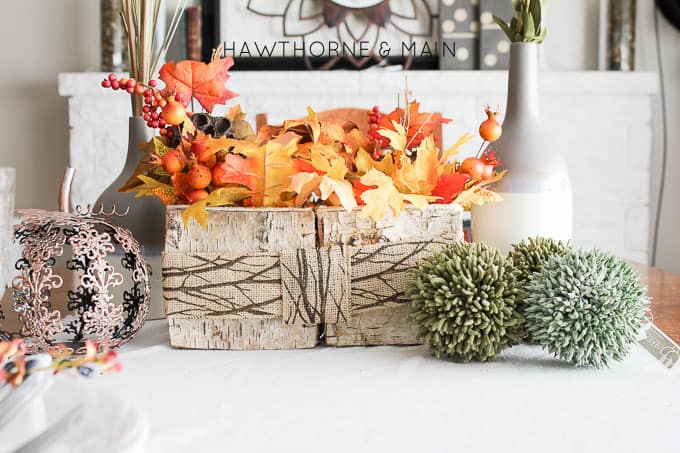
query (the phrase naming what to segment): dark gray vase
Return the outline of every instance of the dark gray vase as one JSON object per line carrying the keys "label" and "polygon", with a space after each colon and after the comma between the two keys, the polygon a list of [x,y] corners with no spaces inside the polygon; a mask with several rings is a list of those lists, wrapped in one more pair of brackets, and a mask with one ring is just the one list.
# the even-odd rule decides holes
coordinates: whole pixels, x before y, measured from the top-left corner
{"label": "dark gray vase", "polygon": [[129,179],[133,174],[143,154],[140,145],[149,141],[153,135],[153,130],[149,128],[141,117],[129,117],[129,133],[127,157],[123,170],[113,183],[101,194],[95,204],[95,210],[102,206],[107,213],[114,207],[118,213],[128,211],[127,215],[114,218],[115,223],[130,230],[142,246],[145,257],[152,268],[151,285],[151,300],[148,319],[156,319],[164,317],[162,290],[162,280],[161,257],[164,244],[165,226],[165,205],[156,197],[145,197],[137,198],[131,193],[122,193],[118,191]]}

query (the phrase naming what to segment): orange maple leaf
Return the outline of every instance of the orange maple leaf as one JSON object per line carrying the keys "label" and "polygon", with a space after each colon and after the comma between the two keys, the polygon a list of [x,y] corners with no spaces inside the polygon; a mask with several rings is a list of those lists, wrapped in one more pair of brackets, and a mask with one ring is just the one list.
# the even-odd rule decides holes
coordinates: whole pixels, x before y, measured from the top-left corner
{"label": "orange maple leaf", "polygon": [[225,58],[217,58],[209,63],[187,60],[177,63],[171,61],[163,65],[160,71],[160,78],[165,82],[167,90],[174,92],[182,97],[194,97],[207,112],[212,112],[214,105],[223,104],[228,100],[237,96],[237,94],[227,89],[225,85],[229,78],[228,69],[234,64],[232,56]]}
{"label": "orange maple leaf", "polygon": [[290,188],[290,177],[294,172],[292,162],[299,140],[299,136],[292,134],[287,134],[260,146],[255,146],[252,142],[235,140],[233,144],[233,152],[244,155],[249,162],[250,173],[254,174],[253,206],[260,207],[283,207],[289,204],[280,196]]}
{"label": "orange maple leaf", "polygon": [[186,173],[175,173],[171,178],[171,182],[174,188],[174,193],[176,196],[180,196],[192,190],[192,188],[188,182],[188,178]]}
{"label": "orange maple leaf", "polygon": [[247,187],[252,190],[256,190],[256,180],[257,174],[255,173],[254,162],[252,159],[248,159],[232,153],[227,153],[222,160],[218,162],[213,170],[213,183],[219,186],[226,186],[230,184],[237,184]]}

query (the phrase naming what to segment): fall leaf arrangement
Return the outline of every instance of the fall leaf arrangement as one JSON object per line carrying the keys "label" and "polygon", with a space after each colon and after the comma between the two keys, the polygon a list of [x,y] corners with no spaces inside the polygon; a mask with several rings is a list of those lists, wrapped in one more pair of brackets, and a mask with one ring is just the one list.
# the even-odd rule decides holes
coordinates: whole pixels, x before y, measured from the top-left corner
{"label": "fall leaf arrangement", "polygon": [[[144,96],[143,116],[150,128],[160,128],[160,133],[143,147],[144,154],[135,173],[121,191],[134,193],[138,196],[158,196],[166,205],[189,204],[182,216],[186,225],[192,217],[204,226],[208,223],[206,208],[228,206],[255,207],[314,207],[319,205],[343,207],[349,211],[360,207],[360,216],[379,221],[390,213],[397,218],[409,203],[423,209],[431,203],[456,203],[465,207],[501,199],[487,187],[505,175],[496,169],[501,163],[490,148],[458,163],[456,157],[460,149],[474,137],[466,133],[449,150],[441,150],[434,138],[435,129],[451,121],[436,113],[421,112],[419,102],[406,100],[405,104],[384,115],[377,107],[366,111],[365,125],[343,120],[321,121],[310,107],[306,119],[285,121],[282,125],[265,125],[256,133],[246,120],[239,106],[233,106],[224,117],[211,115],[214,108],[237,95],[225,87],[233,58],[219,58],[221,52],[217,48],[210,63],[192,61],[170,62],[160,68],[160,80],[164,82],[164,88],[158,88],[158,81],[152,80],[143,85],[131,79],[119,79],[114,73],[102,82],[102,87]],[[485,143],[497,140],[503,132],[494,112],[487,107],[487,120],[482,123],[479,131]],[[203,108],[201,112],[187,110],[195,101]]]}
{"label": "fall leaf arrangement", "polygon": [[122,367],[116,352],[101,346],[97,342],[86,341],[82,351],[75,353],[69,348],[63,345],[58,345],[52,348],[47,353],[33,354],[28,353],[29,347],[23,339],[13,339],[0,342],[0,388],[6,385],[18,387],[26,381],[31,375],[42,372],[49,372],[56,374],[68,371],[74,371],[79,375],[88,377],[96,373],[101,374],[107,372],[120,371]]}

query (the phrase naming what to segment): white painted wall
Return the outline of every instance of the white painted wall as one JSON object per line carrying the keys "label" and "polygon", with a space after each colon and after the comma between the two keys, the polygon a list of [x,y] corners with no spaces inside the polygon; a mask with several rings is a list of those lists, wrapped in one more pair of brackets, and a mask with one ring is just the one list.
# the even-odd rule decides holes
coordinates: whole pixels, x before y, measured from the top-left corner
{"label": "white painted wall", "polygon": [[548,35],[545,43],[544,56],[548,68],[555,70],[585,70],[597,69],[599,32],[599,0],[550,0],[546,9],[546,26],[548,30]]}
{"label": "white painted wall", "polygon": [[[96,69],[99,61],[99,21],[98,2],[93,0],[22,0],[3,3],[3,17],[12,19],[4,21],[0,37],[0,54],[5,59],[0,67],[0,101],[4,107],[0,112],[0,165],[18,167],[18,183],[17,206],[50,208],[55,206],[56,188],[68,155],[67,102],[57,95],[57,73]],[[598,0],[551,0],[547,15],[550,35],[545,47],[545,57],[550,68],[557,70],[595,69],[597,65]],[[680,169],[680,131],[675,127],[680,121],[680,55],[677,51],[680,35],[662,20],[662,36],[669,111],[670,138],[669,175],[662,221],[659,266],[680,273],[680,213],[677,208],[680,195],[680,180],[674,176]],[[656,69],[651,16],[653,0],[639,0],[639,69]],[[658,149],[653,161],[653,175],[658,175]],[[652,193],[654,197],[658,177],[652,177]],[[92,113],[102,115],[102,126],[106,121],[106,111]],[[659,138],[660,130],[654,130],[654,139]]]}
{"label": "white painted wall", "polygon": [[[99,63],[99,49],[98,0],[22,0],[2,2],[3,25],[0,29],[0,106],[0,166],[17,167],[17,207],[55,208],[58,188],[63,171],[68,162],[68,122],[66,101],[57,94],[57,73],[65,71],[79,71],[96,68]],[[92,112],[102,116],[102,126],[106,122],[105,112]]]}
{"label": "white painted wall", "polygon": [[[666,169],[666,182],[661,213],[656,265],[671,272],[680,273],[680,179],[680,130],[678,126],[680,122],[680,53],[678,49],[680,42],[680,31],[674,29],[664,18],[659,17],[659,28],[663,73],[665,84],[665,96],[667,108],[668,158]],[[643,1],[638,0],[638,27],[645,32],[638,34],[638,67],[649,70],[658,70],[654,24],[654,14],[651,4],[651,0]],[[662,131],[660,106],[658,101],[655,111],[655,152],[653,156],[651,188],[653,212],[655,214],[659,191],[661,168]]]}

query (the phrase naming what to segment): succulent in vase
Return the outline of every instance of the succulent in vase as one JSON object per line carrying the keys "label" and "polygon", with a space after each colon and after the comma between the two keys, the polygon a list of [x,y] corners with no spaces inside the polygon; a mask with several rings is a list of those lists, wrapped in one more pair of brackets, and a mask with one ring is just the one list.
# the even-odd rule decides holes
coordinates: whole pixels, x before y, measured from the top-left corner
{"label": "succulent in vase", "polygon": [[518,42],[535,43],[539,44],[544,42],[547,32],[546,27],[542,25],[542,0],[514,0],[514,7],[517,14],[508,24],[500,18],[494,15],[494,20],[506,34],[511,42]]}

